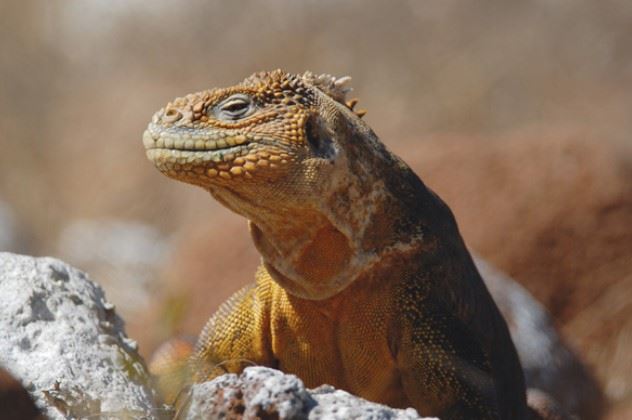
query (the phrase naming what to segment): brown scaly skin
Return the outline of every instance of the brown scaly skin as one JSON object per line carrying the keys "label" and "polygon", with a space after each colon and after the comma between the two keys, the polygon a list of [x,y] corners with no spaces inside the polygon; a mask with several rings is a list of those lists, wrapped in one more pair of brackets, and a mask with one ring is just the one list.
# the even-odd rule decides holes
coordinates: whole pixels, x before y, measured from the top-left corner
{"label": "brown scaly skin", "polygon": [[365,123],[345,103],[345,79],[310,74],[293,75],[278,71],[253,75],[237,86],[201,92],[177,99],[155,114],[143,138],[148,158],[167,176],[206,188],[218,201],[249,220],[252,238],[263,259],[254,284],[235,294],[209,321],[199,339],[193,358],[194,381],[204,381],[227,371],[236,372],[251,363],[273,367],[299,376],[310,388],[327,383],[360,396],[396,407],[414,406],[421,414],[448,419],[521,419],[527,417],[523,374],[505,322],[483,283],[462,240],[450,209],[398,158],[389,152]]}

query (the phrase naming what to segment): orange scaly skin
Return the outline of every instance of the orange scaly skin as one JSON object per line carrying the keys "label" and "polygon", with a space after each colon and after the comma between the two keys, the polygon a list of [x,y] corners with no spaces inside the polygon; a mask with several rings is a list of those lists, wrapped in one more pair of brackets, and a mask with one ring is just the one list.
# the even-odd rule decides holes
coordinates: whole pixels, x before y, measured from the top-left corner
{"label": "orange scaly skin", "polygon": [[345,103],[346,80],[324,75],[293,75],[278,71],[253,75],[237,86],[201,92],[177,99],[155,114],[143,137],[148,157],[167,176],[206,188],[220,203],[249,219],[252,238],[263,259],[254,284],[235,294],[209,321],[199,339],[191,362],[195,381],[205,381],[227,371],[236,373],[252,362],[299,375],[310,388],[327,383],[360,396],[396,407],[414,406],[420,414],[449,419],[521,419],[527,416],[523,374],[505,323],[483,283],[462,240],[450,209],[398,158],[389,152],[353,110],[354,102]]}

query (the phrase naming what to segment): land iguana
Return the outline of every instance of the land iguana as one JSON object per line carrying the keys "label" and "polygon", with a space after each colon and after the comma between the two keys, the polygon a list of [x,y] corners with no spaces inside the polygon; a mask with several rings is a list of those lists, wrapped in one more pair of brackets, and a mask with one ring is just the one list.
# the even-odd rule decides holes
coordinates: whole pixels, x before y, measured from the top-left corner
{"label": "land iguana", "polygon": [[149,158],[166,176],[205,188],[223,205],[248,219],[253,242],[263,258],[254,283],[235,294],[210,318],[199,338],[191,360],[192,381],[201,382],[227,372],[238,372],[251,363],[272,367],[299,376],[309,388],[327,383],[365,398],[395,407],[415,407],[420,414],[448,419],[528,419],[523,372],[505,322],[483,282],[462,239],[450,208],[400,159],[388,151],[346,98],[348,79],[308,73],[297,75],[278,70],[253,74],[237,86],[203,91],[176,99],[155,114],[142,138]]}

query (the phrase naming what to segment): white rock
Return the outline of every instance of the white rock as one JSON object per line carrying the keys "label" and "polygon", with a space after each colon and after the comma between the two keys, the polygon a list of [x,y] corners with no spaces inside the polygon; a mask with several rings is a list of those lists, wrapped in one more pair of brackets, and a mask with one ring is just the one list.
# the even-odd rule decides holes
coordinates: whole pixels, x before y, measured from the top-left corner
{"label": "white rock", "polygon": [[263,414],[271,415],[276,414],[279,419],[295,419],[306,418],[308,412],[315,403],[300,380],[295,375],[286,375],[279,371],[263,367],[246,368],[241,375],[227,374],[205,383],[194,385],[191,390],[189,407],[187,411],[187,419],[203,419],[232,418],[231,415],[243,414],[244,418],[254,418]]}
{"label": "white rock", "polygon": [[422,419],[413,408],[403,410],[390,408],[386,406],[370,402],[343,391],[337,390],[330,386],[323,386],[313,390],[306,389],[302,381],[294,375],[285,374],[277,370],[263,367],[247,367],[241,375],[227,374],[205,383],[193,385],[187,399],[184,419],[205,419],[230,418],[235,415],[242,415],[246,418],[258,417],[283,419],[336,420],[360,419],[383,420],[403,420]]}
{"label": "white rock", "polygon": [[403,409],[395,409],[365,400],[329,386],[323,386],[312,391],[312,397],[317,401],[318,405],[311,410],[308,418],[311,420],[351,420],[355,419],[360,420],[368,419],[373,420],[411,420],[422,419],[415,409],[411,408]]}
{"label": "white rock", "polygon": [[103,414],[121,417],[143,415],[153,410],[153,392],[145,385],[147,374],[134,341],[126,337],[122,320],[115,314],[113,305],[106,301],[103,290],[87,278],[85,274],[58,260],[50,258],[35,258],[0,252],[0,364],[21,380],[40,406],[50,418],[56,419]]}

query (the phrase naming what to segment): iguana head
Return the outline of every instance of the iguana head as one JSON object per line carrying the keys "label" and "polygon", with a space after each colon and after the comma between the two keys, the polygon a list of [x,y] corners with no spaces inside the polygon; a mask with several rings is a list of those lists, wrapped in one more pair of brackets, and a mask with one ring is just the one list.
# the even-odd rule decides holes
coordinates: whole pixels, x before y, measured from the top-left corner
{"label": "iguana head", "polygon": [[[256,73],[236,86],[204,91],[177,98],[155,114],[143,137],[149,159],[165,174],[176,179],[217,191],[222,190],[238,191],[256,189],[259,201],[266,194],[277,194],[281,184],[305,201],[307,189],[302,187],[318,181],[314,168],[330,164],[340,146],[334,143],[334,133],[326,133],[329,128],[315,121],[322,121],[322,107],[327,108],[327,115],[334,112],[333,102],[344,103],[348,78],[337,79],[328,75],[316,76],[310,73],[295,75],[277,71]],[[295,182],[280,182],[285,178],[291,178]],[[323,97],[333,99],[323,104]]]}
{"label": "iguana head", "polygon": [[[321,298],[335,294],[353,280],[355,268],[366,264],[365,251],[373,246],[363,236],[375,221],[371,216],[385,192],[381,171],[394,171],[399,161],[387,152],[371,131],[360,119],[362,113],[353,111],[355,101],[346,102],[348,77],[339,78],[309,73],[294,75],[277,70],[254,74],[236,86],[203,91],[176,99],[155,114],[142,138],[148,157],[164,175],[205,188],[221,203],[250,220],[253,237],[267,267],[273,276],[289,290],[302,297]],[[377,225],[377,229],[387,238],[388,228]]]}

